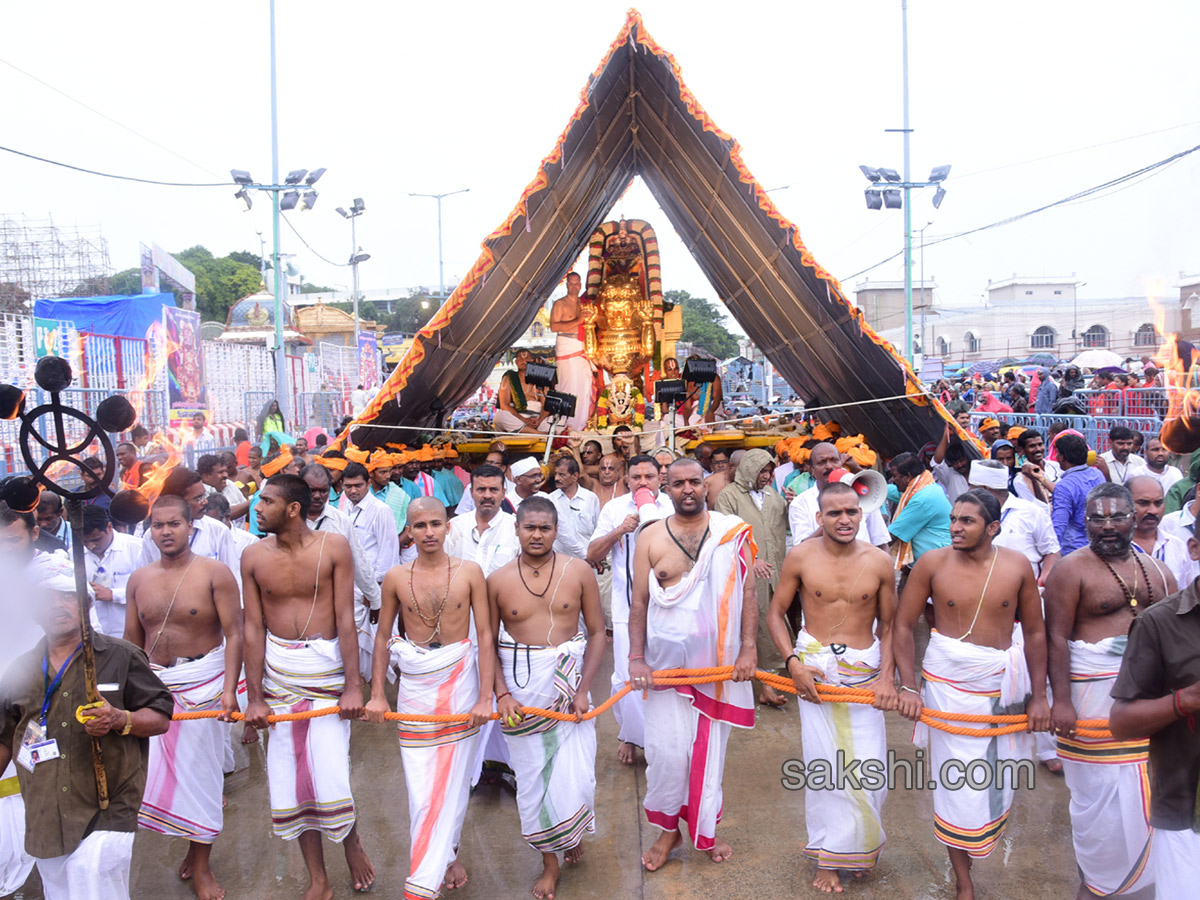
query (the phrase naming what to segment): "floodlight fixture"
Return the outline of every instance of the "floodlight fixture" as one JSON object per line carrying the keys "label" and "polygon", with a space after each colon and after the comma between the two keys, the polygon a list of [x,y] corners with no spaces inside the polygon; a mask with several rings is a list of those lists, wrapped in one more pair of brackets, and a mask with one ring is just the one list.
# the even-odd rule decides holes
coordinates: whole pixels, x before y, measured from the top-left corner
{"label": "floodlight fixture", "polygon": [[344,218],[349,218],[349,215],[345,209],[341,207],[336,207],[335,211]]}
{"label": "floodlight fixture", "polygon": [[244,188],[235,193],[235,199],[241,199],[246,205],[246,211],[250,211],[252,209],[253,203],[251,195]]}
{"label": "floodlight fixture", "polygon": [[298,191],[288,191],[281,196],[279,202],[279,210],[286,211],[294,209],[297,205],[301,196]]}
{"label": "floodlight fixture", "polygon": [[882,192],[884,205],[886,209],[900,209],[903,205],[901,193],[899,189],[889,189]]}
{"label": "floodlight fixture", "polygon": [[230,172],[232,178],[235,184],[242,185],[248,185],[253,183],[253,180],[249,172],[245,170],[235,169],[231,169]]}
{"label": "floodlight fixture", "polygon": [[939,208],[946,194],[945,189],[939,186],[933,198],[932,202],[935,209]]}
{"label": "floodlight fixture", "polygon": [[318,193],[314,191],[307,191],[302,196],[300,207],[302,211],[313,209],[318,198]]}
{"label": "floodlight fixture", "polygon": [[875,210],[881,209],[883,204],[881,191],[868,189],[864,191],[866,202],[868,209]]}
{"label": "floodlight fixture", "polygon": [[718,376],[718,362],[714,359],[709,359],[691,356],[686,359],[682,375],[685,381],[695,384],[712,383]]}
{"label": "floodlight fixture", "polygon": [[352,206],[353,212],[360,213],[365,211],[365,204],[362,198],[354,198]]}
{"label": "floodlight fixture", "polygon": [[866,178],[873,183],[878,183],[881,179],[880,169],[864,165],[860,165],[859,168]]}
{"label": "floodlight fixture", "polygon": [[297,169],[289,172],[285,179],[285,183],[291,185],[299,184],[304,178],[307,173],[307,169]]}
{"label": "floodlight fixture", "polygon": [[316,183],[322,176],[325,172],[326,168],[322,167],[315,170],[311,170],[304,180],[305,184],[310,186]]}
{"label": "floodlight fixture", "polygon": [[950,165],[936,166],[932,169],[928,180],[932,183],[938,183],[946,179],[951,169]]}
{"label": "floodlight fixture", "polygon": [[888,168],[881,168],[879,172],[883,179],[889,182],[901,182],[901,176],[896,170]]}
{"label": "floodlight fixture", "polygon": [[559,418],[569,418],[575,415],[577,403],[577,395],[552,390],[547,392],[544,398],[543,409],[548,416]]}
{"label": "floodlight fixture", "polygon": [[526,364],[525,380],[528,384],[544,388],[553,388],[557,379],[557,365],[532,360]]}
{"label": "floodlight fixture", "polygon": [[686,400],[686,383],[681,379],[662,379],[655,383],[655,402],[659,404],[669,404],[680,405]]}
{"label": "floodlight fixture", "polygon": [[352,265],[367,261],[371,258],[371,254],[360,251],[359,252],[351,256],[349,262]]}

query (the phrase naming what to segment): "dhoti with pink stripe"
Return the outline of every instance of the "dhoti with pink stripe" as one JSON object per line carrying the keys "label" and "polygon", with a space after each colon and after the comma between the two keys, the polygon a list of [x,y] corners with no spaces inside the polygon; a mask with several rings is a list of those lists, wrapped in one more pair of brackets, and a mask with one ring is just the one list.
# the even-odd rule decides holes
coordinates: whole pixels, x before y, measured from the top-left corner
{"label": "dhoti with pink stripe", "polygon": [[[650,823],[668,831],[679,830],[681,821],[687,824],[692,844],[701,851],[715,847],[715,831],[722,814],[722,779],[727,741],[732,727],[753,727],[754,703],[752,682],[720,682],[663,688],[650,691],[645,703],[646,792],[644,806]],[[649,577],[650,599],[647,620],[646,663],[655,671],[677,668],[689,669],[733,665],[741,646],[741,614],[745,579],[754,559],[749,526],[736,516],[709,512],[710,539],[706,541],[692,570],[674,586],[662,589],[652,571]]]}
{"label": "dhoti with pink stripe", "polygon": [[[438,896],[448,866],[455,860],[469,796],[471,777],[480,730],[464,721],[449,723],[422,723],[400,722],[398,731],[409,803],[410,823],[410,873],[403,892],[404,900],[424,900]],[[469,639],[437,648],[422,647],[398,636],[390,641],[391,659],[400,671],[396,712],[420,715],[451,715],[468,713],[480,698],[480,685],[474,645]]]}
{"label": "dhoti with pink stripe", "polygon": [[[205,844],[212,844],[223,827],[223,768],[229,726],[214,718],[184,721],[172,720],[167,733],[151,737],[146,787],[139,813],[139,827]],[[172,693],[176,713],[220,709],[225,673],[225,647],[223,643],[201,657],[169,667],[152,665],[153,670]]]}
{"label": "dhoti with pink stripe", "polygon": [[[350,722],[332,714],[315,718],[275,723],[269,731],[267,743],[267,764],[273,831],[284,840],[296,840],[304,831],[318,831],[336,843],[343,841],[355,824],[355,808],[350,789],[349,766]],[[274,715],[324,709],[337,705],[345,685],[343,661],[337,641],[322,639],[286,641],[268,633],[266,643],[264,698]]]}

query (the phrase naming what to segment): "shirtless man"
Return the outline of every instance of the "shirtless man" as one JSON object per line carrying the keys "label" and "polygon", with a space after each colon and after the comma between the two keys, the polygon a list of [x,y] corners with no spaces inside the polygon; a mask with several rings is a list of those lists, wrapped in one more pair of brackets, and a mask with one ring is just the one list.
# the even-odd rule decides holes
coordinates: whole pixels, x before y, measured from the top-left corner
{"label": "shirtless man", "polygon": [[612,453],[604,456],[600,459],[597,471],[596,484],[592,489],[599,500],[601,508],[614,498],[626,493],[626,485],[623,477],[625,468],[624,458],[619,453]]}
{"label": "shirtless man", "polygon": [[223,766],[227,732],[224,725],[238,709],[236,693],[242,662],[242,629],[239,590],[233,575],[225,564],[193,554],[189,542],[193,527],[189,503],[179,496],[163,495],[156,501],[151,512],[149,530],[161,558],[134,571],[127,582],[125,640],[145,650],[154,671],[175,696],[175,711],[221,708],[221,720],[172,721],[168,734],[152,737],[147,786],[139,816],[139,826],[162,834],[189,839],[189,849],[179,869],[180,879],[191,880],[198,900],[220,900],[225,894],[210,867],[211,847],[222,827]]}
{"label": "shirtless man", "polygon": [[[582,834],[594,832],[594,805],[596,738],[594,720],[573,722],[547,720],[533,731],[523,720],[523,705],[582,715],[590,709],[589,688],[602,660],[606,641],[597,583],[592,571],[583,561],[552,549],[557,536],[557,509],[551,501],[537,496],[523,501],[517,511],[517,533],[521,546],[520,556],[488,577],[488,592],[493,621],[498,623],[499,664],[495,676],[497,704],[518,786],[517,801],[524,839],[542,855],[543,870],[532,889],[534,898],[552,900],[560,873],[557,853],[563,851],[567,862],[578,863],[583,857]],[[566,671],[571,697],[562,695],[556,686],[556,675]],[[586,638],[579,626],[581,614],[587,629]],[[515,673],[511,681],[506,680],[505,672]]]}
{"label": "shirtless man", "polygon": [[[800,698],[801,737],[805,766],[831,763],[850,746],[858,759],[887,759],[886,734],[883,710],[896,709],[891,634],[896,599],[894,574],[890,555],[857,538],[862,516],[858,494],[848,485],[834,482],[819,494],[819,539],[801,542],[788,553],[767,616],[772,639],[785,661]],[[869,790],[852,784],[805,792],[805,814],[809,835],[804,853],[818,862],[813,886],[827,893],[843,891],[838,869],[848,869],[860,878],[876,865],[885,839],[880,814],[886,790]],[[824,704],[817,693],[817,679],[820,683],[875,690],[875,706]],[[793,646],[789,638],[787,614],[798,592],[805,622]]]}
{"label": "shirtless man", "polygon": [[[649,689],[645,703],[646,794],[644,804],[649,821],[663,832],[641,860],[649,872],[662,868],[672,850],[683,842],[679,822],[686,821],[693,845],[719,863],[730,859],[733,848],[714,834],[721,807],[725,747],[732,727],[753,728],[758,608],[750,527],[738,517],[705,510],[703,469],[695,459],[680,459],[670,466],[667,488],[675,513],[644,528],[636,542],[629,628],[629,676],[634,691],[652,688],[654,671],[676,668],[706,668],[733,663],[732,683]],[[696,746],[706,747],[705,753],[692,753]]]}
{"label": "shirtless man", "polygon": [[586,356],[582,331],[587,320],[580,296],[582,282],[578,273],[572,272],[566,276],[567,295],[555,301],[551,309],[549,327],[556,335],[555,358],[558,372],[556,390],[575,395],[577,399],[575,414],[566,421],[570,431],[583,431],[590,415],[593,372],[592,364]]}
{"label": "shirtless man", "polygon": [[[1116,740],[1076,737],[1077,719],[1107,719],[1113,703],[1111,694],[1137,607],[1144,608],[1177,590],[1171,574],[1152,565],[1152,558],[1132,550],[1135,511],[1128,487],[1106,483],[1090,491],[1084,512],[1089,545],[1068,555],[1053,569],[1046,584],[1045,599],[1051,689],[1053,694],[1052,723],[1071,798],[1070,810],[1077,863],[1083,876],[1076,898],[1082,899],[1124,891],[1138,891],[1149,884],[1150,868],[1144,869],[1132,884],[1128,879],[1137,873],[1151,835],[1142,800],[1142,783],[1146,773],[1145,746],[1140,753]],[[1118,754],[1125,762],[1112,762]]]}
{"label": "shirtless man", "polygon": [[[435,897],[442,888],[460,888],[468,882],[468,874],[457,857],[458,840],[466,810],[480,726],[489,719],[493,709],[491,690],[480,688],[493,682],[495,662],[492,622],[483,572],[477,564],[448,556],[444,549],[448,525],[446,507],[434,497],[415,498],[407,508],[407,526],[418,555],[411,563],[391,568],[383,581],[380,620],[375,639],[371,699],[366,708],[366,719],[380,724],[389,710],[385,690],[388,665],[396,665],[400,672],[397,712],[424,715],[468,715],[466,735],[460,721],[448,725],[400,724],[400,745],[409,799],[411,844],[410,871],[405,887],[405,896]],[[479,644],[469,639],[473,621]],[[392,624],[398,623],[399,637],[392,638]]]}
{"label": "shirtless man", "polygon": [[[985,715],[1026,712],[1029,732],[1048,730],[1051,716],[1046,699],[1046,639],[1039,592],[1031,565],[1020,552],[992,545],[1000,527],[1000,504],[989,491],[976,489],[961,494],[951,510],[951,546],[928,551],[914,564],[900,602],[894,628],[894,659],[900,677],[899,712],[917,722],[923,706],[944,711]],[[946,845],[957,882],[957,900],[974,900],[970,870],[972,857],[987,857],[1000,841],[1014,794],[1015,769],[1004,778],[1000,769],[990,786],[978,791],[963,782],[957,791],[940,779],[934,792],[935,836]],[[932,770],[941,774],[947,760],[1020,760],[1031,756],[1028,735],[1006,735],[995,738],[969,737],[918,726],[915,743],[929,743]],[[932,598],[938,628],[932,632],[923,663],[924,693],[917,680],[913,629],[926,606],[926,598]],[[1021,632],[1013,627],[1019,610]]]}
{"label": "shirtless man", "polygon": [[[266,752],[274,833],[287,840],[298,840],[310,878],[303,900],[330,900],[333,892],[324,863],[322,835],[342,844],[356,891],[369,889],[376,875],[362,845],[355,822],[349,780],[350,721],[361,717],[363,706],[353,599],[353,561],[350,543],[339,534],[311,531],[306,522],[312,491],[299,476],[280,474],[268,478],[255,511],[258,526],[267,536],[244,551],[242,559],[247,697],[246,723],[265,729],[269,713],[295,712],[337,706],[340,715],[308,719],[299,730],[293,722],[275,722]],[[323,777],[314,780],[309,773],[318,764]]]}

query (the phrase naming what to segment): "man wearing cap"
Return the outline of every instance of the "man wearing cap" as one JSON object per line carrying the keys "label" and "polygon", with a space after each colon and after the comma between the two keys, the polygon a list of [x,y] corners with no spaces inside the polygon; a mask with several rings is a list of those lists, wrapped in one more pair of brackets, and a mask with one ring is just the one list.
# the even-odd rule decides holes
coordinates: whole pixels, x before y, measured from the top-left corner
{"label": "man wearing cap", "polygon": [[402,467],[402,476],[401,486],[411,499],[416,499],[423,496],[428,497],[434,496],[435,488],[433,478],[421,470],[422,463],[426,461],[432,461],[433,455],[432,447],[426,445],[418,451],[410,452]]}
{"label": "man wearing cap", "polygon": [[[821,490],[828,484],[831,473],[841,465],[841,455],[832,443],[820,443],[811,449],[810,470],[815,482],[811,488],[798,494],[790,503],[788,516],[790,532],[789,548],[816,534],[818,530],[817,515],[819,510],[818,497]],[[891,537],[881,515],[877,509],[863,515],[857,539],[887,550],[890,545]]]}
{"label": "man wearing cap", "polygon": [[403,532],[406,525],[406,517],[410,496],[405,490],[391,481],[393,466],[397,461],[396,456],[403,458],[403,453],[394,455],[378,448],[369,456],[366,466],[370,477],[371,493],[388,507],[394,516],[397,534]]}
{"label": "man wearing cap", "polygon": [[535,458],[527,456],[519,459],[511,465],[510,470],[514,483],[513,489],[506,494],[506,499],[515,511],[523,500],[535,495],[542,496],[549,496],[538,490],[543,480],[541,468]]}
{"label": "man wearing cap", "polygon": [[449,511],[453,511],[463,496],[465,484],[453,473],[454,463],[458,455],[452,446],[440,445],[433,448],[433,464],[429,473],[434,480],[435,488],[435,497],[441,501]]}
{"label": "man wearing cap", "polygon": [[989,416],[983,419],[979,426],[979,433],[981,438],[989,449],[1000,436],[1000,423],[996,418]]}
{"label": "man wearing cap", "polygon": [[1056,485],[1051,517],[1064,556],[1087,544],[1087,534],[1084,521],[1088,494],[1094,488],[1107,482],[1104,475],[1097,469],[1088,465],[1088,446],[1083,438],[1074,434],[1065,434],[1057,438],[1054,444],[1064,475]]}

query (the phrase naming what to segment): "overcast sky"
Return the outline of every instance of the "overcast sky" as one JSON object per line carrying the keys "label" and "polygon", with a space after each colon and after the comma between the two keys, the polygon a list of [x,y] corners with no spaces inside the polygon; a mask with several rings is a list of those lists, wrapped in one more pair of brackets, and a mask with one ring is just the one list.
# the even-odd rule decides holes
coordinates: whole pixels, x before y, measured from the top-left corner
{"label": "overcast sky", "polygon": [[[333,210],[363,196],[358,241],[373,258],[360,268],[364,290],[437,284],[436,203],[407,194],[471,190],[444,201],[444,260],[448,283],[471,267],[482,240],[507,214],[568,120],[586,80],[623,24],[627,2],[400,3],[282,0],[278,3],[280,167],[327,167],[316,209],[291,218],[314,250],[339,263],[351,253],[350,227]],[[922,179],[935,164],[953,164],[945,203],[935,212],[929,190],[914,196],[913,224],[932,240],[1039,207],[1200,144],[1200,84],[1194,52],[1200,9],[1195,2],[1013,2],[994,4],[910,0],[912,177]],[[204,3],[10,3],[0,13],[0,119],[4,146],[98,170],[175,181],[221,181],[238,167],[265,181],[270,175],[268,8],[265,0]],[[902,168],[901,119],[900,0],[853,2],[721,3],[647,0],[639,5],[649,33],[679,60],[687,83],[719,126],[740,141],[747,164],[772,195],[819,260],[853,292],[858,273],[902,248],[902,213],[867,210],[858,163]],[[1040,274],[1078,277],[1081,297],[1134,297],[1200,269],[1200,152],[1122,191],[927,249],[924,268],[947,304],[977,303],[991,279]],[[258,247],[258,230],[271,240],[266,196],[247,214],[228,188],[168,188],[109,181],[0,153],[1,213],[104,229],[114,270],[136,265],[139,240],[176,250],[202,243],[218,254]],[[715,296],[646,189],[635,185],[615,211],[654,223],[660,236],[664,286]],[[325,264],[284,227],[283,244],[308,281],[348,287],[350,269]],[[902,280],[900,259],[870,271],[871,279]]]}

